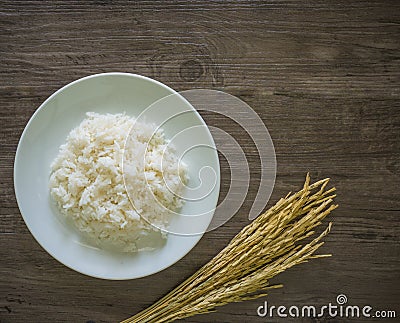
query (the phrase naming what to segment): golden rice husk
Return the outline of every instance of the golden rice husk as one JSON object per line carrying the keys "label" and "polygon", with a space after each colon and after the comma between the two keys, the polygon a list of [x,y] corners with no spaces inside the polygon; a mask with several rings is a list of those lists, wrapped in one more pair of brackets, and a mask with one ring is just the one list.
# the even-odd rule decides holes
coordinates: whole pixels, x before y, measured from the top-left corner
{"label": "golden rice husk", "polygon": [[310,184],[310,178],[307,174],[303,189],[293,194],[289,193],[285,198],[281,198],[276,204],[242,229],[220,253],[168,294],[145,310],[121,322],[124,323],[154,323],[169,322],[198,314],[203,314],[215,311],[216,307],[231,303],[257,298],[267,295],[266,290],[282,287],[282,285],[269,285],[270,279],[295,265],[306,262],[310,259],[331,256],[329,255],[315,255],[316,250],[323,245],[322,239],[329,233],[332,223],[329,223],[326,229],[309,243],[301,244],[301,241],[314,235],[314,230],[331,211],[338,207],[333,201],[335,188],[326,190],[329,178]]}

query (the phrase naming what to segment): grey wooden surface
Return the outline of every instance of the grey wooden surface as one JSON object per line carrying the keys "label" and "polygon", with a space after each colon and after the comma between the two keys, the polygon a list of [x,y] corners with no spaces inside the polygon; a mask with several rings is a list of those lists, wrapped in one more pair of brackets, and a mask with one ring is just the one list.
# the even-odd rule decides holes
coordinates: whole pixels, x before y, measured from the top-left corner
{"label": "grey wooden surface", "polygon": [[[308,170],[314,180],[329,176],[337,188],[340,207],[331,217],[335,225],[322,251],[334,254],[331,258],[318,260],[296,267],[275,278],[273,282],[286,285],[283,289],[273,291],[267,298],[224,306],[212,315],[192,317],[185,322],[265,322],[267,318],[258,318],[256,310],[266,299],[272,305],[321,305],[333,302],[339,293],[345,293],[351,305],[370,305],[377,309],[393,309],[400,315],[399,239],[400,129],[400,49],[400,1],[241,1],[200,1],[137,2],[113,1],[0,1],[0,314],[0,322],[116,322],[137,312],[154,302],[216,254],[247,222],[246,215],[256,192],[255,185],[240,212],[224,226],[205,235],[198,245],[181,261],[158,274],[131,281],[105,281],[84,276],[63,266],[46,253],[31,236],[20,215],[13,190],[13,163],[18,140],[28,120],[40,104],[54,91],[73,80],[93,73],[116,71],[137,73],[157,79],[177,90],[196,88],[220,89],[242,98],[259,114],[269,129],[276,148],[278,167],[276,185],[268,206],[289,191],[298,190]],[[206,123],[224,128],[241,140],[252,166],[252,182],[258,184],[259,168],[254,147],[241,130],[228,120],[204,113]],[[293,322],[367,322],[375,319],[345,319],[324,317],[297,319]],[[226,192],[229,173],[226,163],[222,163],[222,193]],[[273,318],[272,322],[284,322],[292,320]]]}

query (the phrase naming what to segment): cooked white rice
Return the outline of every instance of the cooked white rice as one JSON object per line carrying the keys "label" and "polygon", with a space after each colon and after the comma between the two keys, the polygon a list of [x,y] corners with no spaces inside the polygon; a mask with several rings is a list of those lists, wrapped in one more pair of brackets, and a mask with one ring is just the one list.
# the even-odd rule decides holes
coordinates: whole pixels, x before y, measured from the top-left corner
{"label": "cooked white rice", "polygon": [[[146,222],[143,217],[162,229],[167,228],[171,215],[171,211],[177,211],[182,205],[182,199],[178,197],[183,191],[187,178],[185,165],[179,162],[174,150],[165,138],[161,129],[156,130],[156,125],[136,122],[135,119],[122,114],[100,114],[89,112],[79,126],[71,131],[51,166],[50,193],[61,212],[67,219],[71,220],[78,229],[100,246],[116,247],[119,251],[130,252],[155,249],[168,237],[164,232]],[[125,189],[122,165],[124,166],[126,188]],[[127,189],[134,207],[133,209],[127,193]],[[125,142],[131,129],[130,135],[125,147]],[[123,159],[124,149],[127,153]]]}

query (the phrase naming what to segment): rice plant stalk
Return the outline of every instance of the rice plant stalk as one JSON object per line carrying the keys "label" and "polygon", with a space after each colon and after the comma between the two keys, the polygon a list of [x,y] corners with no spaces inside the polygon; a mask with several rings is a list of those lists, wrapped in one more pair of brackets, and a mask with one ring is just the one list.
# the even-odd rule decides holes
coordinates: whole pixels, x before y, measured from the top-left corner
{"label": "rice plant stalk", "polygon": [[282,287],[282,285],[270,285],[270,279],[295,265],[306,262],[310,259],[331,256],[329,255],[314,255],[318,248],[323,245],[322,239],[330,232],[332,223],[320,234],[306,244],[304,240],[314,235],[314,230],[328,214],[338,206],[333,201],[335,188],[326,190],[329,178],[310,184],[310,178],[307,174],[303,189],[294,194],[290,193],[284,198],[280,199],[276,204],[241,230],[222,251],[190,277],[156,303],[139,313],[121,322],[124,323],[154,323],[169,322],[199,314],[203,314],[215,311],[216,307],[230,303],[253,299],[266,295],[269,289]]}

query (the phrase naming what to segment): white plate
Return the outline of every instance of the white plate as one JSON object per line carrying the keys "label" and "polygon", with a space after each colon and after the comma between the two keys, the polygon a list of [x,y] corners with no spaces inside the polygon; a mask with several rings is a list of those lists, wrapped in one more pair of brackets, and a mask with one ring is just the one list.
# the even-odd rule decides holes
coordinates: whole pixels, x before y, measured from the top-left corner
{"label": "white plate", "polygon": [[[174,100],[167,100],[163,112],[176,110],[176,100],[180,100],[179,109],[191,109],[190,117],[173,119],[166,129],[166,137],[175,135],[173,129],[184,129],[182,122],[188,122],[188,127],[193,127],[195,134],[186,138],[194,145],[207,146],[214,148],[201,150],[187,157],[185,161],[189,166],[189,186],[195,187],[202,168],[206,165],[215,170],[215,186],[208,196],[198,204],[186,203],[181,212],[186,214],[197,213],[193,208],[198,208],[202,211],[209,210],[208,216],[202,218],[201,228],[206,228],[211,220],[218,199],[220,174],[218,157],[213,139],[202,118],[190,104],[173,90],[161,83],[146,77],[125,73],[105,73],[86,77],[68,84],[49,97],[38,109],[30,119],[22,135],[17,149],[14,167],[14,181],[16,197],[21,213],[28,228],[37,241],[49,254],[69,268],[90,276],[106,279],[132,279],[149,275],[169,267],[189,252],[201,238],[202,234],[188,235],[169,234],[166,244],[160,249],[150,252],[141,252],[136,254],[112,252],[88,246],[81,234],[61,221],[58,212],[54,207],[49,195],[48,183],[50,171],[50,164],[57,154],[60,145],[65,142],[67,134],[84,119],[87,111],[102,113],[126,113],[131,116],[137,116],[150,105],[164,97],[175,93]],[[155,115],[150,115],[145,119],[156,122]],[[177,149],[186,149],[187,143],[180,148],[179,144],[174,143]],[[173,122],[180,122],[174,126]],[[192,125],[200,125],[200,128]]]}

